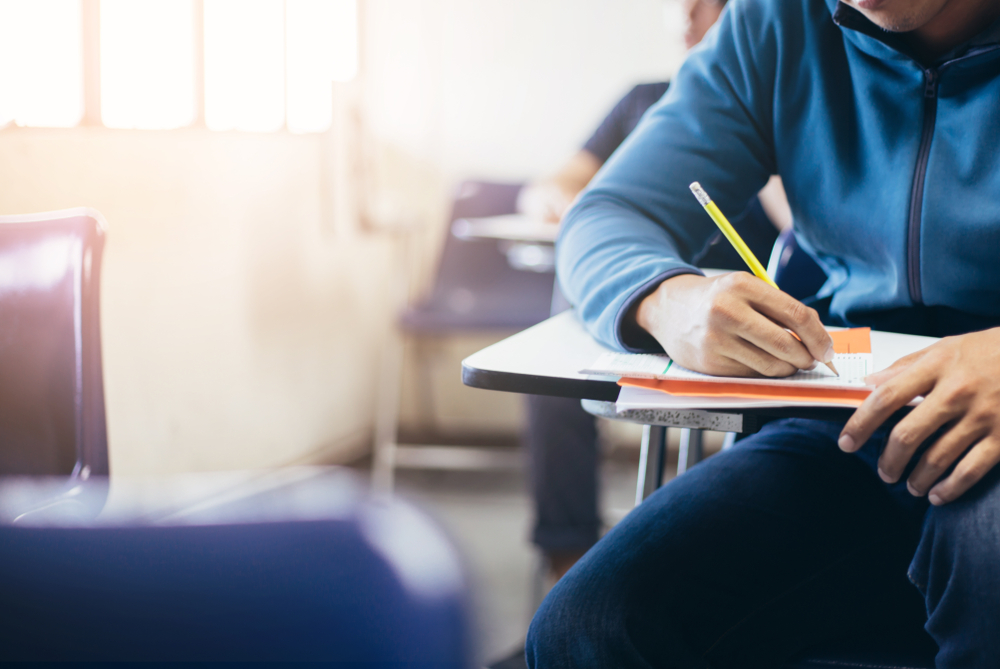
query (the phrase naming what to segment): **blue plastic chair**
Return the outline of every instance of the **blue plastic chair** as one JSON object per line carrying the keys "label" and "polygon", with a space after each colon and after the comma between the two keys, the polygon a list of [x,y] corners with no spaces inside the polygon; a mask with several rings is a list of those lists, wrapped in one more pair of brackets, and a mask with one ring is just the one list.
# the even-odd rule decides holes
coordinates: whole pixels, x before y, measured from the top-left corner
{"label": "blue plastic chair", "polygon": [[105,235],[105,221],[99,213],[88,208],[49,213],[0,217],[0,409],[0,475],[59,475],[76,479],[108,474],[108,455],[102,372],[99,306],[101,261]]}
{"label": "blue plastic chair", "polygon": [[541,322],[549,316],[555,271],[549,267],[542,270],[526,271],[512,267],[505,252],[506,241],[486,239],[462,239],[452,233],[452,224],[459,219],[498,216],[516,213],[516,201],[523,184],[467,181],[460,184],[456,190],[444,245],[431,292],[427,297],[404,311],[400,317],[400,327],[404,332],[414,335],[446,335],[461,332],[489,330],[520,330]]}
{"label": "blue plastic chair", "polygon": [[[242,486],[219,486],[216,492],[179,505],[168,502],[203,484],[208,475],[128,484],[116,478],[113,508],[103,509],[107,482],[94,477],[79,487],[75,505],[38,509],[31,500],[45,498],[64,483],[0,479],[0,565],[0,662],[11,661],[291,661],[336,662],[338,667],[469,667],[472,657],[465,584],[459,560],[439,530],[420,512],[403,502],[375,503],[344,470],[317,468],[260,474]],[[18,500],[31,512],[19,516]]]}
{"label": "blue plastic chair", "polygon": [[767,267],[768,273],[783,291],[799,300],[807,300],[818,293],[827,279],[827,275],[811,256],[799,246],[793,229],[786,229],[778,237],[774,244]]}
{"label": "blue plastic chair", "polygon": [[[933,669],[937,647],[928,635],[915,634],[912,638],[900,639],[873,639],[865,640],[845,639],[805,653],[786,665],[785,669],[869,668],[874,669]],[[768,267],[769,273],[784,291],[800,300],[814,296],[826,280],[826,275],[813,258],[798,245],[793,230],[789,229],[782,233],[775,244]]]}
{"label": "blue plastic chair", "polygon": [[[427,297],[404,310],[398,320],[400,335],[415,343],[420,381],[427,387],[422,395],[422,416],[434,416],[426,356],[421,354],[423,343],[437,338],[460,334],[490,332],[512,332],[530,327],[548,318],[551,308],[555,275],[552,267],[537,267],[528,270],[513,266],[506,251],[510,242],[492,239],[464,239],[453,234],[453,224],[460,219],[515,214],[517,199],[523,184],[465,181],[456,190],[443,248],[432,288]],[[452,469],[515,469],[521,466],[520,454],[510,448],[494,447],[398,443],[397,431],[402,364],[401,349],[385,353],[381,395],[376,414],[373,483],[379,490],[392,491],[396,467]]]}

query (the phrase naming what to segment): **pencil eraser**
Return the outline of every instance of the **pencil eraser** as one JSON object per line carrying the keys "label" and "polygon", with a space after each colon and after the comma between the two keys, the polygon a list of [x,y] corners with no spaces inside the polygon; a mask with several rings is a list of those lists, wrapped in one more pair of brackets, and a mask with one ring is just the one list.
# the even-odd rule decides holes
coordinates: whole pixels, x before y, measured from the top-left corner
{"label": "pencil eraser", "polygon": [[710,198],[698,182],[692,182],[689,187],[692,192],[698,201],[702,206],[706,206],[710,202]]}

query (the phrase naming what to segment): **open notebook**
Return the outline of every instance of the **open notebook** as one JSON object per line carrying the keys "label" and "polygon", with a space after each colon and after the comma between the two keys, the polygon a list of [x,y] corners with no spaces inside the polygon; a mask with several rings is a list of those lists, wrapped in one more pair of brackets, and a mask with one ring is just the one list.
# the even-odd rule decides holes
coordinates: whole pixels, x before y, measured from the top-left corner
{"label": "open notebook", "polygon": [[664,355],[607,352],[581,373],[587,374],[620,376],[619,385],[663,392],[675,397],[727,400],[720,404],[730,404],[735,400],[745,400],[755,405],[807,404],[813,406],[859,406],[872,391],[863,379],[875,371],[870,328],[831,330],[835,350],[834,363],[840,373],[839,377],[823,365],[782,378],[763,378],[721,377],[702,374],[682,367]]}

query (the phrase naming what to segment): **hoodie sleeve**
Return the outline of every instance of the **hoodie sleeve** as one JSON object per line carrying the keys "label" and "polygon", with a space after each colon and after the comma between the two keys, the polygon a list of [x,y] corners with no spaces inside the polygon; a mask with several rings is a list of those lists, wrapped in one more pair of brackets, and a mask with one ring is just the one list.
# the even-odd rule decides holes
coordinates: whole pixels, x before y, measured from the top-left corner
{"label": "hoodie sleeve", "polygon": [[702,274],[690,261],[710,242],[716,228],[689,190],[689,183],[698,180],[728,217],[741,212],[775,170],[771,126],[776,48],[767,13],[780,3],[757,0],[732,0],[716,25],[689,56],[664,98],[653,107],[618,151],[610,159],[565,218],[557,245],[557,270],[561,286],[592,335],[604,344],[630,351],[662,351],[654,339],[635,325],[632,315],[639,302],[663,281],[679,274]]}

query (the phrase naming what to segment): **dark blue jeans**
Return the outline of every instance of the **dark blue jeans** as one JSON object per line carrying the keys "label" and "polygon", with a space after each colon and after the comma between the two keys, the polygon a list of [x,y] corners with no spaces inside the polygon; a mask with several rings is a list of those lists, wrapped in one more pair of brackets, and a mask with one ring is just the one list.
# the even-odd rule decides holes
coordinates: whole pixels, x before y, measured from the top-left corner
{"label": "dark blue jeans", "polygon": [[887,486],[875,474],[875,464],[888,435],[880,431],[856,454],[844,454],[835,446],[841,424],[787,419],[772,424],[665,485],[609,532],[551,591],[532,622],[526,647],[529,666],[547,669],[553,667],[780,667],[783,660],[818,643],[861,635],[890,635],[922,643],[938,643],[937,667],[1000,667],[1000,486],[996,469],[957,501],[938,509],[906,493],[905,483]]}

